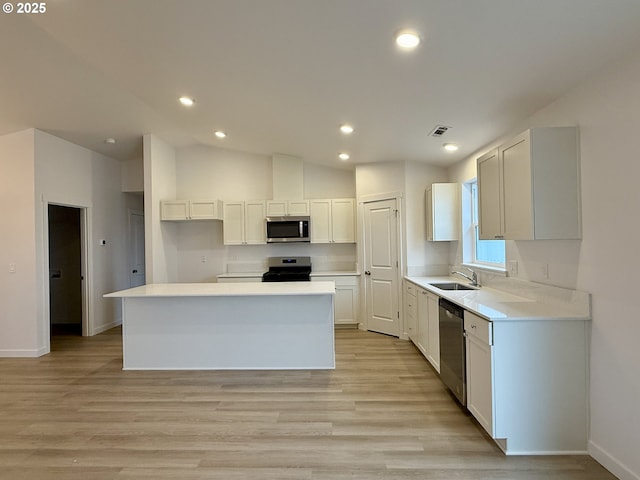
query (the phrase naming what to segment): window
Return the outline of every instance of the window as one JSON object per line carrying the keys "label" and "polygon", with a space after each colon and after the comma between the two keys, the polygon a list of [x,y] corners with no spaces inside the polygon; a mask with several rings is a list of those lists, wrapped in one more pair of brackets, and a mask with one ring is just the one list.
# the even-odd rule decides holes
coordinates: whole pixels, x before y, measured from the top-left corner
{"label": "window", "polygon": [[493,267],[505,268],[505,240],[480,240],[478,237],[479,232],[478,217],[478,194],[477,181],[470,183],[471,213],[471,225],[469,230],[471,243],[470,256],[471,263]]}

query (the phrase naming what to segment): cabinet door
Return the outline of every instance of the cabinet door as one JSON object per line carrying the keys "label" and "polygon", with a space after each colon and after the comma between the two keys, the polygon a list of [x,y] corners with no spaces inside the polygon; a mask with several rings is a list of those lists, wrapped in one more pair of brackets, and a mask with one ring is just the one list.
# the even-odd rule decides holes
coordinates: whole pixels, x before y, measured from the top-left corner
{"label": "cabinet door", "polygon": [[439,328],[439,297],[427,291],[428,315],[427,358],[439,374],[440,371],[440,351]]}
{"label": "cabinet door", "polygon": [[191,200],[189,203],[189,209],[190,219],[195,220],[222,220],[221,203],[219,200]]}
{"label": "cabinet door", "polygon": [[189,217],[189,201],[185,200],[172,200],[170,201],[161,201],[161,220],[170,221],[174,221],[187,220]]}
{"label": "cabinet door", "polygon": [[310,227],[311,243],[330,243],[332,238],[331,233],[331,200],[310,200],[310,219],[311,223]]}
{"label": "cabinet door", "polygon": [[287,215],[296,216],[309,216],[309,200],[301,200],[299,201],[287,201]]}
{"label": "cabinet door", "polygon": [[427,355],[428,341],[428,324],[429,320],[428,299],[426,290],[422,289],[418,289],[417,302],[417,337],[418,339],[417,346],[426,358]]}
{"label": "cabinet door", "polygon": [[491,436],[495,436],[494,428],[493,361],[493,334],[492,323],[466,310],[464,316],[464,326],[466,341],[467,408]]}
{"label": "cabinet door", "polygon": [[265,201],[246,201],[244,204],[244,229],[245,235],[244,240],[245,244],[266,244],[266,206]]}
{"label": "cabinet door", "polygon": [[493,437],[494,435],[493,420],[493,389],[492,366],[492,347],[475,336],[467,333],[466,338],[466,357],[467,379],[467,408],[488,433]]}
{"label": "cabinet door", "polygon": [[341,285],[336,285],[335,290],[336,290],[335,297],[335,324],[352,324],[357,323],[356,307],[357,305],[357,286]]}
{"label": "cabinet door", "polygon": [[427,214],[427,222],[431,221],[427,225],[427,234],[428,236],[431,229],[431,241],[450,241],[459,239],[460,217],[460,198],[459,187],[457,183],[436,183],[431,186],[429,198],[428,197],[427,209],[431,208],[431,212]]}
{"label": "cabinet door", "polygon": [[282,201],[278,200],[267,200],[267,216],[283,216],[287,215],[287,202],[283,200]]}
{"label": "cabinet door", "polygon": [[478,191],[478,204],[479,238],[487,240],[503,238],[502,215],[502,174],[497,148],[477,159]]}
{"label": "cabinet door", "polygon": [[354,199],[335,199],[331,201],[331,223],[332,241],[335,243],[355,243],[355,204]]}
{"label": "cabinet door", "polygon": [[245,236],[244,231],[244,201],[239,201],[235,202],[224,202],[223,236],[224,244],[227,245],[239,245],[243,244]]}
{"label": "cabinet door", "polygon": [[506,239],[521,240],[534,239],[533,218],[532,178],[531,157],[531,147],[529,130],[506,144],[500,148],[500,161],[502,165],[503,182],[503,234]]}

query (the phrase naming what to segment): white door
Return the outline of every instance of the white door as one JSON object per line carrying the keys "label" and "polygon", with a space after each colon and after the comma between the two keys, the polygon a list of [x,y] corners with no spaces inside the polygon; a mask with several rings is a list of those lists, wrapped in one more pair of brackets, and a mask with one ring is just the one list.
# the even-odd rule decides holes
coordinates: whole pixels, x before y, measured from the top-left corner
{"label": "white door", "polygon": [[145,225],[143,212],[137,211],[129,211],[129,243],[130,275],[130,287],[140,286],[145,284]]}
{"label": "white door", "polygon": [[398,257],[397,238],[398,212],[395,199],[364,203],[364,245],[365,289],[367,320],[367,329],[389,335],[400,336],[400,325],[398,303]]}

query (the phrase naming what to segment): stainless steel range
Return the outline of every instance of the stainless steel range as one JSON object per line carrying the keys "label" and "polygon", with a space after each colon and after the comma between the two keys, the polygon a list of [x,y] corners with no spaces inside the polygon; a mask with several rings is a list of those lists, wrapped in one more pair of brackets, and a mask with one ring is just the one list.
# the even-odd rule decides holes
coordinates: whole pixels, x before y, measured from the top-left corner
{"label": "stainless steel range", "polygon": [[269,270],[262,275],[262,282],[287,282],[310,281],[310,275],[312,266],[310,257],[269,257],[268,262]]}

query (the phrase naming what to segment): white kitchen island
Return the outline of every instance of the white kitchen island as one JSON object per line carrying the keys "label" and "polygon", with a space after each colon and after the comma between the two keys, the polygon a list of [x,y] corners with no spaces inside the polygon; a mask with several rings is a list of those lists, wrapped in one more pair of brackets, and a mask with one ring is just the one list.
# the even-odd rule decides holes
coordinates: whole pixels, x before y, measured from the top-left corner
{"label": "white kitchen island", "polygon": [[334,303],[335,287],[333,282],[269,282],[254,283],[151,284],[104,295],[122,299],[123,370],[261,369],[335,369],[334,332]]}

